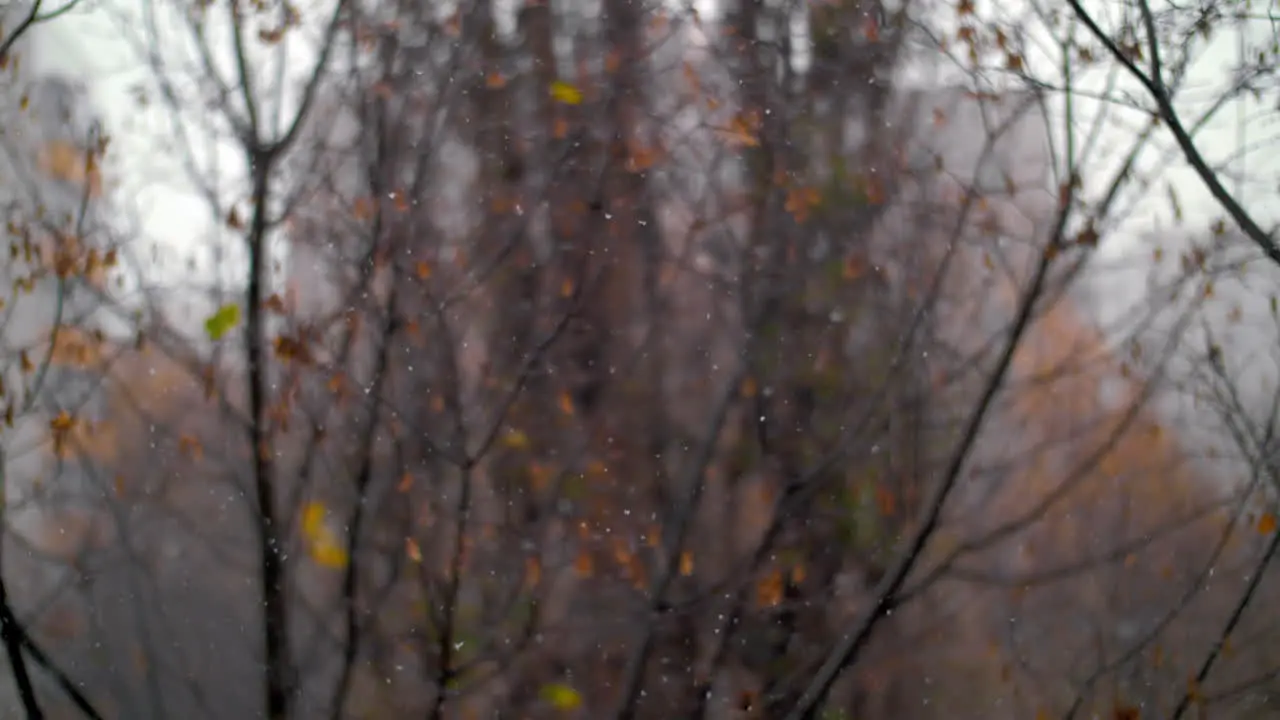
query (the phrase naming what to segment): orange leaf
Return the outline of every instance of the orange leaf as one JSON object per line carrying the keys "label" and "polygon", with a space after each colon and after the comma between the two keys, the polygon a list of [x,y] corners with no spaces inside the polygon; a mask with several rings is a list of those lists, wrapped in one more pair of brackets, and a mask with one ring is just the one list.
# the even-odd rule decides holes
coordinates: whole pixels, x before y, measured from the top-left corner
{"label": "orange leaf", "polygon": [[757,601],[761,607],[774,607],[781,603],[784,583],[783,577],[780,571],[775,570],[758,582],[756,590]]}
{"label": "orange leaf", "polygon": [[862,32],[865,39],[871,42],[877,42],[879,39],[879,29],[874,17],[867,16],[862,23]]}
{"label": "orange leaf", "polygon": [[580,577],[590,577],[594,571],[594,565],[593,560],[588,550],[584,548],[579,551],[575,560],[574,569]]}
{"label": "orange leaf", "polygon": [[567,392],[562,392],[560,395],[558,400],[559,408],[564,415],[572,417],[575,413],[575,408],[571,398]]}
{"label": "orange leaf", "polygon": [[88,184],[90,197],[96,197],[101,189],[101,177],[92,155],[73,144],[63,141],[55,140],[40,148],[37,157],[37,165],[41,172],[54,179],[79,185]]}
{"label": "orange leaf", "polygon": [[640,145],[637,143],[630,146],[626,164],[628,172],[643,172],[650,169],[656,164],[657,158],[657,152],[650,148]]}
{"label": "orange leaf", "polygon": [[530,483],[533,489],[539,491],[545,490],[550,485],[551,472],[547,467],[536,462],[534,462],[529,465],[528,473],[529,472]]}
{"label": "orange leaf", "polygon": [[790,579],[792,584],[797,586],[803,583],[807,575],[806,567],[802,564],[797,564],[791,568]]}
{"label": "orange leaf", "polygon": [[461,34],[462,18],[461,11],[457,10],[444,22],[445,33],[451,37],[457,37]]}
{"label": "orange leaf", "polygon": [[650,22],[649,31],[654,34],[660,34],[665,32],[668,28],[670,24],[670,19],[665,11],[658,9],[657,11],[650,13]]}
{"label": "orange leaf", "polygon": [[401,493],[407,492],[413,485],[413,475],[407,472],[406,471],[400,480],[397,486],[397,491]]}
{"label": "orange leaf", "polygon": [[201,444],[198,439],[193,436],[186,434],[182,434],[178,440],[178,448],[181,455],[195,459],[199,459],[203,457],[203,449]]}
{"label": "orange leaf", "polygon": [[681,553],[679,561],[679,571],[681,575],[687,577],[693,574],[694,566],[692,553],[688,551],[685,551]]}
{"label": "orange leaf", "polygon": [[366,197],[356,198],[353,204],[353,214],[356,219],[360,221],[366,221],[372,218],[375,213],[375,208],[374,201],[370,198]]}
{"label": "orange leaf", "polygon": [[870,205],[882,205],[886,200],[886,192],[883,184],[877,176],[863,176],[858,180],[864,193],[866,203]]}
{"label": "orange leaf", "polygon": [[620,536],[615,535],[612,539],[612,547],[614,559],[619,565],[625,566],[629,564],[633,556],[629,543]]}
{"label": "orange leaf", "polygon": [[507,79],[500,73],[495,71],[488,74],[485,80],[486,87],[490,89],[502,89],[507,83]]}
{"label": "orange leaf", "polygon": [[854,280],[862,276],[866,271],[866,264],[861,258],[852,255],[845,260],[842,270],[842,277],[846,280]]}
{"label": "orange leaf", "polygon": [[1277,527],[1277,521],[1276,516],[1272,513],[1268,512],[1263,514],[1259,519],[1256,526],[1257,531],[1261,534],[1268,535],[1276,531]]}
{"label": "orange leaf", "polygon": [[341,373],[336,373],[331,376],[327,384],[328,390],[335,395],[343,395],[346,385],[345,376]]}
{"label": "orange leaf", "polygon": [[284,33],[284,28],[275,28],[271,29],[261,29],[258,34],[259,40],[266,44],[273,45],[278,43],[283,39]]}
{"label": "orange leaf", "polygon": [[524,581],[525,585],[530,588],[536,587],[539,583],[541,578],[541,567],[539,559],[533,556],[526,558]]}
{"label": "orange leaf", "polygon": [[896,510],[896,498],[892,492],[885,487],[881,486],[876,488],[876,500],[878,508],[881,514],[885,516],[890,516],[894,514]]}
{"label": "orange leaf", "polygon": [[416,274],[420,280],[426,280],[430,278],[432,272],[430,264],[424,261],[419,261],[416,265]]}
{"label": "orange leaf", "polygon": [[1118,705],[1114,708],[1113,715],[1114,720],[1140,720],[1140,710],[1136,707],[1129,705]]}
{"label": "orange leaf", "polygon": [[789,191],[783,208],[793,215],[797,222],[803,223],[809,218],[810,209],[820,204],[822,196],[816,188],[808,187],[796,187]]}
{"label": "orange leaf", "polygon": [[731,145],[747,147],[757,147],[760,143],[755,131],[755,123],[752,117],[739,114],[732,119],[729,126],[723,133],[726,139]]}
{"label": "orange leaf", "polygon": [[683,70],[684,78],[692,92],[701,94],[701,84],[696,70],[690,62],[686,61],[683,66]]}

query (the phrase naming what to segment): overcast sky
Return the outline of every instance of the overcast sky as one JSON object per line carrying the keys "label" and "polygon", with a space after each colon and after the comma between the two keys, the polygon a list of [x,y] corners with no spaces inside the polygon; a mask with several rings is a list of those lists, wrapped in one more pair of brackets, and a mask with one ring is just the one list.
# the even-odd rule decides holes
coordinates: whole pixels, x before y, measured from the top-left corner
{"label": "overcast sky", "polygon": [[[142,234],[172,250],[188,254],[219,245],[209,241],[218,236],[223,247],[234,254],[240,248],[212,219],[207,202],[192,192],[177,159],[182,155],[166,145],[172,136],[166,112],[156,105],[145,111],[138,106],[133,88],[147,86],[148,75],[122,28],[133,26],[141,39],[140,9],[149,1],[166,8],[175,5],[164,0],[86,0],[86,9],[39,29],[29,61],[41,70],[62,73],[84,81],[112,136],[114,180],[141,223]],[[1280,153],[1270,139],[1278,128],[1270,97],[1263,105],[1245,100],[1225,109],[1198,137],[1205,154],[1213,161],[1230,159],[1229,170],[1248,175],[1254,182],[1232,182],[1245,204],[1265,226],[1280,219],[1280,204],[1276,200]],[[1177,195],[1188,228],[1202,227],[1223,214],[1185,163],[1176,157],[1157,184],[1128,198],[1125,224],[1109,237],[1102,253],[1113,256],[1135,251],[1130,239],[1173,223],[1168,187]],[[1202,50],[1178,105],[1188,121],[1203,112],[1230,80],[1230,70],[1243,49],[1271,39],[1271,24],[1259,20],[1242,33],[1229,30],[1218,33]],[[1120,161],[1142,120],[1136,113],[1113,112],[1086,172],[1086,191],[1098,192],[1106,171]],[[206,173],[223,175],[222,191],[232,191],[243,175],[234,147],[225,143],[216,163],[207,149],[217,146],[206,137],[197,138]],[[1026,58],[1031,72],[1038,77],[1060,81],[1051,44],[1046,41],[1045,28],[1031,23]],[[1009,19],[1026,15],[1026,5],[1008,0],[978,0],[978,16]],[[1103,105],[1081,99],[1075,109],[1081,133]],[[290,63],[301,72],[309,65],[308,49],[302,41],[290,46]],[[1144,167],[1152,168],[1173,146],[1163,136],[1145,156]],[[1077,80],[1098,91],[1106,86],[1107,74],[1096,70]],[[1104,28],[1117,4],[1092,0]],[[303,7],[303,17],[326,17],[326,2],[315,0],[315,8]],[[189,57],[188,49],[173,41],[162,53],[177,58]],[[1137,90],[1131,79],[1123,78],[1112,87],[1112,94]],[[929,14],[943,24],[950,15],[944,2],[942,11]],[[175,29],[163,35],[179,40],[185,33]],[[699,0],[704,12],[712,13],[713,2]],[[1241,157],[1240,147],[1261,146]],[[179,268],[166,267],[166,276]],[[1140,247],[1139,256],[1151,252]]]}

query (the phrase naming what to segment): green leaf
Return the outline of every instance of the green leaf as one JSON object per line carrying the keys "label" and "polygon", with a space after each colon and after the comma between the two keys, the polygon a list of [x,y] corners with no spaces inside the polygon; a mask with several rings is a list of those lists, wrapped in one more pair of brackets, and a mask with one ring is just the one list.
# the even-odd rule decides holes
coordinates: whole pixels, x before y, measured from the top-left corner
{"label": "green leaf", "polygon": [[240,317],[240,307],[235,303],[222,306],[205,321],[205,330],[209,337],[215,341],[219,340],[239,323]]}
{"label": "green leaf", "polygon": [[583,97],[582,91],[572,84],[562,81],[555,81],[550,86],[550,94],[552,98],[562,103],[570,105],[577,105],[581,104]]}
{"label": "green leaf", "polygon": [[581,707],[583,700],[581,694],[574,688],[564,683],[557,682],[544,685],[540,691],[540,697],[555,709],[563,711],[571,711]]}

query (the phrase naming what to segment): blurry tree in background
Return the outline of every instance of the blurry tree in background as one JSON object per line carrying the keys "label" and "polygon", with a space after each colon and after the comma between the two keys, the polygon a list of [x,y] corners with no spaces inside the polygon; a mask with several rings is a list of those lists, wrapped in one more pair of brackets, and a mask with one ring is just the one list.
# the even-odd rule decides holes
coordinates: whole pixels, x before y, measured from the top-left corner
{"label": "blurry tree in background", "polygon": [[[216,223],[183,270],[159,270],[156,251],[130,231],[111,175],[130,169],[66,82],[25,78],[5,52],[5,117],[29,131],[5,164],[13,319],[4,332],[6,555],[0,626],[16,685],[7,714],[139,718],[900,718],[1269,717],[1279,660],[1265,609],[1280,593],[1267,571],[1277,545],[1274,450],[1274,376],[1244,368],[1249,323],[1276,323],[1274,243],[1236,185],[1231,158],[1208,160],[1196,134],[1224,109],[1271,99],[1276,47],[1246,47],[1262,17],[1237,5],[1064,7],[1025,3],[729,0],[706,18],[692,7],[631,0],[440,3],[145,0],[108,6],[149,79],[137,88],[138,114],[163,120],[154,151],[172,159]],[[1099,255],[1154,196],[1183,222],[1183,202],[1162,180],[1187,164],[1224,214],[1201,229],[1190,220],[1139,254],[1140,301],[1115,311]],[[1177,94],[1216,33],[1238,38],[1245,62],[1193,117]]]}

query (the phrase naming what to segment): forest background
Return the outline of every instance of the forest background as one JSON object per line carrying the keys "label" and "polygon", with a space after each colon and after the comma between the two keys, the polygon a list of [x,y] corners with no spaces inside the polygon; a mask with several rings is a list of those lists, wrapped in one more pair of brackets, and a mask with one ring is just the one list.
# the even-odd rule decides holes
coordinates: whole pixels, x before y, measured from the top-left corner
{"label": "forest background", "polygon": [[714,7],[629,0],[426,3],[404,0],[74,0],[6,6],[0,39],[0,202],[8,245],[0,337],[0,477],[4,484],[0,632],[6,663],[0,714],[33,718],[899,718],[1276,717],[1276,600],[1279,245],[1274,230],[1277,10],[1260,2],[729,0]]}

